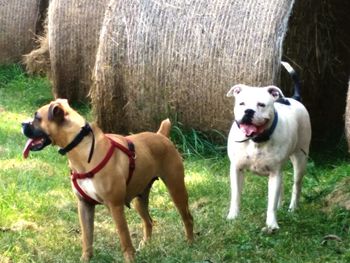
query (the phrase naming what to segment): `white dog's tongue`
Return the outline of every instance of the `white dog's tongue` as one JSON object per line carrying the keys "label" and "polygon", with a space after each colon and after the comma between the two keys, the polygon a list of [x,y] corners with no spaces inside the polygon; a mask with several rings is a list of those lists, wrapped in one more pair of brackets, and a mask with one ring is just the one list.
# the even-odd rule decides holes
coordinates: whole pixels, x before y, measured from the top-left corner
{"label": "white dog's tongue", "polygon": [[258,132],[258,128],[256,126],[249,124],[240,124],[240,130],[248,137],[252,136],[254,134],[252,133],[256,133]]}
{"label": "white dog's tongue", "polygon": [[30,149],[31,147],[34,143],[34,139],[28,139],[25,145],[24,149],[22,153],[24,158],[27,158],[29,155]]}

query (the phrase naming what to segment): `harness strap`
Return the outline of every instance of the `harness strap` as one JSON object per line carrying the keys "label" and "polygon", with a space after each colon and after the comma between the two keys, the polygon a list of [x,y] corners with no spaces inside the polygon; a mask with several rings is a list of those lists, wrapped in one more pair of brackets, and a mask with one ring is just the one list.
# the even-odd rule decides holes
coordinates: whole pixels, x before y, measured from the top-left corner
{"label": "harness strap", "polygon": [[136,157],[134,144],[127,138],[125,138],[128,144],[128,148],[127,148],[115,141],[108,137],[108,134],[107,136],[110,140],[113,146],[119,149],[126,154],[129,158],[129,173],[126,184],[128,185],[132,177],[133,173],[135,169],[135,161]]}
{"label": "harness strap", "polygon": [[[78,192],[84,199],[90,203],[95,205],[100,204],[102,204],[96,200],[92,198],[84,192],[84,191],[79,185],[77,181],[77,179],[72,177],[72,181],[73,185]],[[72,176],[72,173],[71,174]]]}
{"label": "harness strap", "polygon": [[116,147],[119,149],[129,157],[129,173],[126,184],[128,185],[132,177],[133,173],[135,169],[135,161],[136,157],[134,144],[127,138],[125,138],[128,144],[128,148],[110,138],[109,135],[105,135],[111,143],[111,145],[107,153],[104,158],[95,168],[90,171],[86,173],[79,173],[71,171],[71,179],[73,184],[76,189],[85,199],[91,203],[96,204],[101,204],[89,196],[83,191],[77,182],[77,179],[93,178],[95,174],[99,172],[108,162],[112,156]]}

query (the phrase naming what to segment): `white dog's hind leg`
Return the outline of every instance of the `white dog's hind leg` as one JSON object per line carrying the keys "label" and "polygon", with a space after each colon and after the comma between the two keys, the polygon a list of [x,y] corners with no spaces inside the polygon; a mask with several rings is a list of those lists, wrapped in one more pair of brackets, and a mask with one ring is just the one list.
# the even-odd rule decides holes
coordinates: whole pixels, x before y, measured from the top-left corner
{"label": "white dog's hind leg", "polygon": [[305,171],[307,161],[307,157],[305,153],[301,151],[297,151],[299,152],[294,153],[290,158],[293,165],[294,179],[292,194],[291,201],[289,208],[289,211],[294,211],[297,207],[298,202],[300,198],[302,183],[303,176]]}
{"label": "white dog's hind leg", "polygon": [[266,222],[266,227],[268,228],[263,228],[263,231],[271,231],[279,228],[277,221],[277,210],[278,202],[280,197],[282,178],[280,171],[275,172],[277,173],[273,173],[269,175],[268,188],[268,204]]}
{"label": "white dog's hind leg", "polygon": [[277,208],[279,209],[281,208],[283,204],[284,192],[284,187],[283,180],[281,183],[280,194],[279,196]]}
{"label": "white dog's hind leg", "polygon": [[242,171],[238,171],[235,165],[231,164],[230,169],[230,175],[231,195],[231,200],[229,213],[227,217],[228,220],[234,219],[238,216],[240,207],[240,202],[243,185],[244,178],[243,177],[243,173]]}

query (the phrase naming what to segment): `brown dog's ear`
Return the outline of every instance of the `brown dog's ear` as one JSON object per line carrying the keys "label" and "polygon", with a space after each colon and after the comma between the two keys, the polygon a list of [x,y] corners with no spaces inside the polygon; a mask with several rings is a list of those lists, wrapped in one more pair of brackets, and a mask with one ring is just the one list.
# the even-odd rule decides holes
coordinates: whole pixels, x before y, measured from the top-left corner
{"label": "brown dog's ear", "polygon": [[67,113],[64,108],[62,104],[58,102],[54,102],[50,104],[48,113],[48,117],[49,121],[53,121],[57,123],[61,123],[63,122],[65,117],[67,114]]}

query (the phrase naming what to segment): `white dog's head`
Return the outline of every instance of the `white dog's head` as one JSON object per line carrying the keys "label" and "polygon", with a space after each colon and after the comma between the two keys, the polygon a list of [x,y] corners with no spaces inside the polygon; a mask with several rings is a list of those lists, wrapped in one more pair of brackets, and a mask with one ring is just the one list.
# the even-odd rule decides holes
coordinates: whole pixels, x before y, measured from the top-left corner
{"label": "white dog's head", "polygon": [[233,86],[227,94],[228,98],[229,97],[235,96],[234,116],[237,123],[242,132],[248,137],[256,136],[264,132],[271,124],[272,120],[274,116],[274,102],[279,99],[284,97],[283,93],[279,88],[275,86],[259,87],[252,87],[241,84],[237,85]]}

